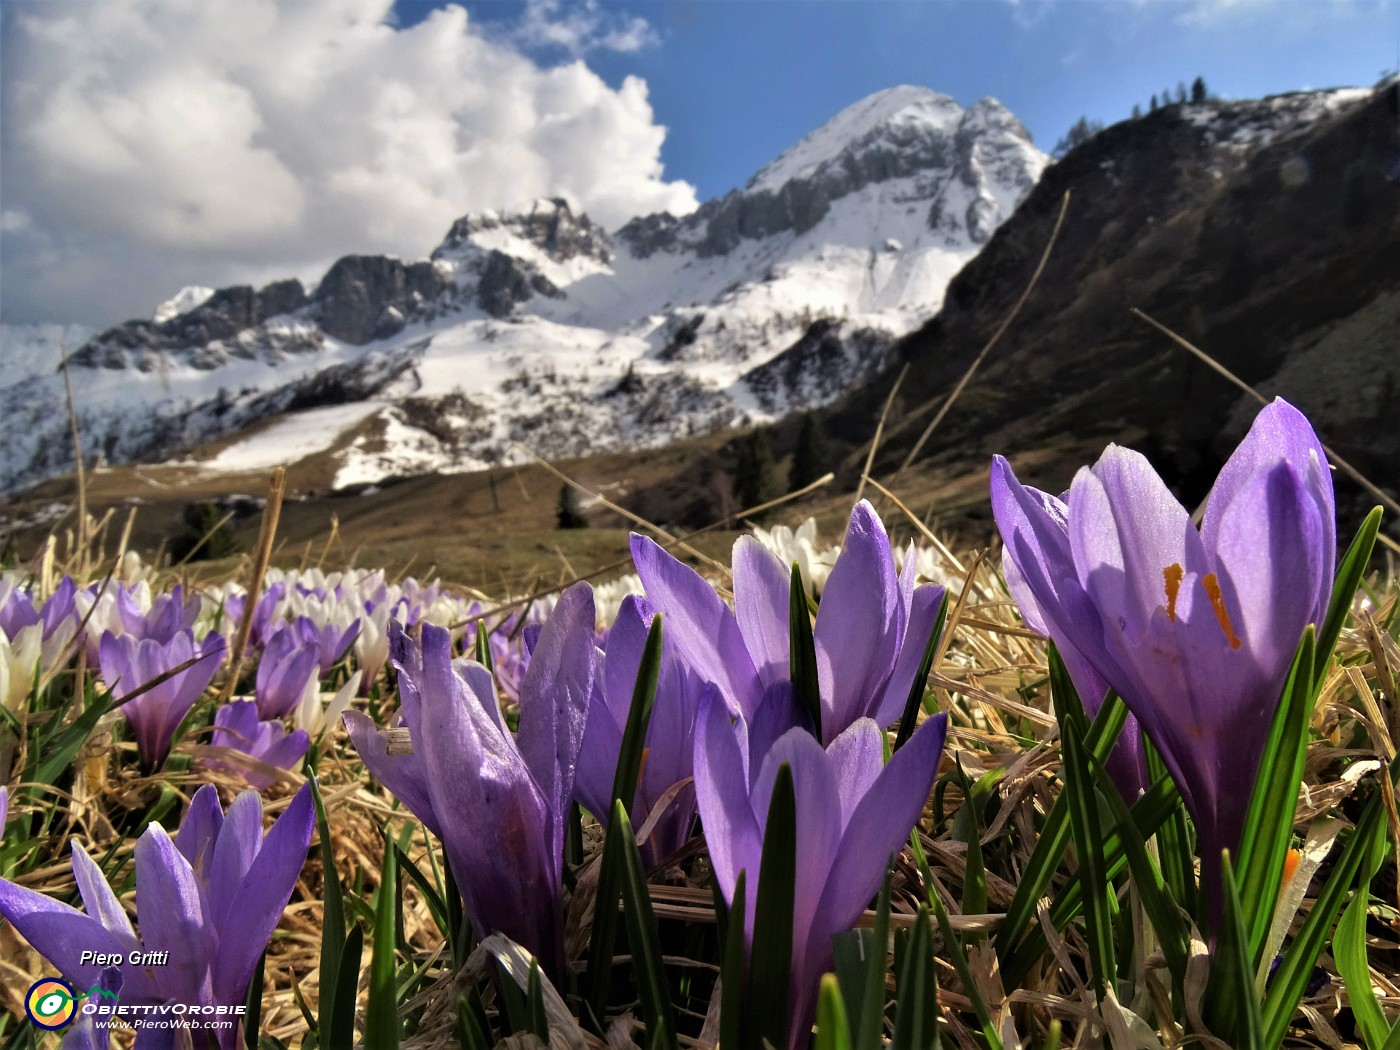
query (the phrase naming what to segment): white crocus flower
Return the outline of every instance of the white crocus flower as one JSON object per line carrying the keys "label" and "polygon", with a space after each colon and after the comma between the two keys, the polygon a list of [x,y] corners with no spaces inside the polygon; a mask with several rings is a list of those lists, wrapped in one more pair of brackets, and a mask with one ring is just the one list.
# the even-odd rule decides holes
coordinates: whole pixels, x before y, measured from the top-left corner
{"label": "white crocus flower", "polygon": [[139,554],[133,550],[129,550],[124,553],[115,575],[118,580],[129,587],[139,582],[148,581],[154,573],[154,569],[144,564]]}
{"label": "white crocus flower", "polygon": [[903,571],[906,560],[911,556],[915,559],[916,582],[938,584],[953,592],[959,589],[962,582],[962,575],[949,565],[944,554],[934,547],[926,546],[917,546],[911,541],[908,547],[902,552],[896,548],[895,557],[898,570]]}
{"label": "white crocus flower", "polygon": [[109,631],[115,635],[121,635],[125,629],[119,613],[115,586],[111,584],[96,597],[85,590],[75,593],[75,610],[80,623],[86,620],[85,639],[89,664],[95,666],[97,662],[99,646],[103,634]]}
{"label": "white crocus flower", "polygon": [[298,705],[293,712],[293,721],[296,727],[305,730],[314,741],[326,728],[335,725],[358,691],[363,674],[363,670],[357,670],[335,694],[321,693],[316,679],[310,680]]}
{"label": "white crocus flower", "polygon": [[596,586],[594,592],[597,625],[601,629],[609,626],[616,620],[622,601],[630,595],[641,595],[646,592],[639,576],[635,574],[629,574]]}
{"label": "white crocus flower", "polygon": [[819,548],[815,518],[807,518],[796,530],[784,525],[776,525],[771,529],[755,527],[752,534],[786,565],[796,563],[810,592],[815,595],[820,594],[840,552],[839,546]]}
{"label": "white crocus flower", "polygon": [[388,660],[389,648],[387,630],[390,613],[390,605],[382,602],[372,613],[368,612],[362,617],[360,631],[353,645],[359,667],[364,671],[366,683],[372,683]]}
{"label": "white crocus flower", "polygon": [[42,625],[37,623],[20,630],[12,641],[0,628],[0,703],[8,710],[18,713],[23,709],[41,672],[42,636]]}

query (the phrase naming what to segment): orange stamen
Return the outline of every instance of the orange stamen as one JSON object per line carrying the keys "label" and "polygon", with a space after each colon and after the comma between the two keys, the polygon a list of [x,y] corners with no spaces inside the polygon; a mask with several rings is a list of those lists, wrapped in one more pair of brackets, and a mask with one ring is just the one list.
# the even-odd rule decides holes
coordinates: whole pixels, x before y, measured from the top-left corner
{"label": "orange stamen", "polygon": [[1217,575],[1210,572],[1203,577],[1202,582],[1217,618],[1229,644],[1232,649],[1238,649],[1242,643],[1235,631],[1226,608]]}
{"label": "orange stamen", "polygon": [[649,756],[650,747],[644,747],[638,770],[638,782],[641,782]]}
{"label": "orange stamen", "polygon": [[1293,878],[1301,862],[1301,853],[1295,849],[1289,849],[1286,855],[1285,859],[1282,882],[1285,887]]}
{"label": "orange stamen", "polygon": [[1180,563],[1175,563],[1163,569],[1167,602],[1166,611],[1171,622],[1176,622],[1176,605],[1180,587],[1184,576],[1184,570]]}

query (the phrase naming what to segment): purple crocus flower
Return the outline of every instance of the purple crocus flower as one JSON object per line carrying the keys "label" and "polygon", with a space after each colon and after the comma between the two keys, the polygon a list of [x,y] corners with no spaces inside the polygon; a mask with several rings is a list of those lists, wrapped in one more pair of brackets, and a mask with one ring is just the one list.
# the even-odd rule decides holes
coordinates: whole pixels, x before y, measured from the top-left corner
{"label": "purple crocus flower", "polygon": [[195,643],[191,631],[185,630],[174,635],[168,643],[104,633],[99,649],[101,675],[108,688],[123,697],[169,671],[198,657],[197,662],[123,704],[120,709],[130,724],[135,735],[142,765],[151,771],[163,764],[169,752],[176,729],[209,684],[222,659],[225,644],[219,634],[210,632],[201,643]]}
{"label": "purple crocus flower", "polygon": [[[915,559],[907,559],[904,576],[897,575],[889,539],[876,512],[864,499],[853,508],[841,553],[825,586],[813,629],[820,697],[822,741],[828,744],[857,719],[866,716],[886,727],[902,714],[932,631],[945,589],[935,585],[915,586]],[[754,537],[740,537],[733,552],[734,612],[730,611],[708,583],[649,539],[633,534],[631,544],[634,563],[654,607],[666,617],[681,656],[702,680],[715,683],[731,706],[751,720],[773,684],[789,682],[790,570]]]}
{"label": "purple crocus flower", "polygon": [[[233,1006],[243,1002],[253,973],[289,899],[306,857],[315,818],[309,784],[303,787],[267,833],[263,835],[261,799],[255,790],[240,794],[223,814],[215,787],[206,784],[196,794],[173,842],[161,825],[150,823],[135,848],[136,907],[141,938],[97,865],[76,840],[72,845],[73,873],[86,913],[0,878],[0,912],[73,986],[87,988],[104,980],[103,967],[82,960],[83,952],[121,956],[121,1001],[134,1005],[177,1003],[206,1006]],[[124,962],[132,951],[167,951],[166,965],[141,968]],[[207,1032],[223,1050],[230,1050],[242,1040],[234,1029]]]}
{"label": "purple crocus flower", "polygon": [[[305,755],[310,745],[310,737],[304,729],[290,731],[278,720],[259,721],[255,702],[248,700],[235,700],[222,706],[216,711],[210,743],[215,746],[226,747],[243,753],[266,765],[282,769],[290,769]],[[211,767],[235,770],[253,787],[263,791],[273,783],[273,776],[219,759],[206,760]]]}
{"label": "purple crocus flower", "polygon": [[358,618],[345,628],[332,622],[320,627],[311,618],[303,616],[297,618],[288,628],[303,646],[314,646],[317,654],[317,665],[322,676],[340,660],[359,634],[361,622]]}
{"label": "purple crocus flower", "polygon": [[518,736],[512,736],[503,721],[490,672],[472,660],[453,661],[451,633],[429,623],[420,624],[421,642],[412,641],[398,624],[391,625],[392,658],[398,671],[402,722],[411,731],[412,755],[389,755],[386,736],[363,714],[351,710],[343,716],[352,740],[369,770],[442,841],[468,914],[479,937],[500,931],[536,955],[551,978],[563,978],[565,963],[560,895],[565,827],[596,669],[593,592],[585,582],[565,590],[540,634],[522,684]]}
{"label": "purple crocus flower", "polygon": [[1052,635],[1066,652],[1074,651],[1123,697],[1168,766],[1196,826],[1205,887],[1213,915],[1218,915],[1220,851],[1237,849],[1264,742],[1302,631],[1325,616],[1335,570],[1335,504],[1324,450],[1304,415],[1281,399],[1265,407],[1218,477],[1207,502],[1201,530],[1141,455],[1114,445],[1073,480],[1065,510],[1070,559],[1066,562],[1047,496],[1019,485],[1003,460],[995,463],[1003,538]]}
{"label": "purple crocus flower", "polygon": [[[277,612],[286,595],[286,585],[279,580],[265,588],[254,609],[249,636],[249,644],[254,647],[264,644],[278,626]],[[235,626],[239,624],[246,608],[248,599],[246,594],[232,594],[224,599],[224,612],[226,622]]]}
{"label": "purple crocus flower", "polygon": [[262,719],[282,719],[296,708],[310,684],[318,677],[320,652],[316,641],[306,641],[289,626],[284,626],[270,637],[261,656],[256,676],[255,690],[258,712]]}
{"label": "purple crocus flower", "polygon": [[752,726],[741,719],[734,725],[724,704],[712,693],[702,709],[694,753],[696,792],[714,873],[726,900],[732,906],[739,872],[745,871],[747,934],[751,941],[765,828],[775,779],[782,764],[791,768],[796,809],[796,880],[794,890],[789,1047],[806,1047],[814,1015],[820,978],[833,964],[832,936],[851,928],[877,892],[891,855],[898,852],[918,820],[935,779],[948,724],[945,713],[926,720],[887,764],[883,764],[884,733],[874,720],[859,717],[824,749],[804,728],[789,729],[770,742],[762,738],[779,724],[761,710]]}
{"label": "purple crocus flower", "polygon": [[[634,595],[624,599],[608,636],[602,674],[595,680],[574,787],[577,800],[606,826],[610,811],[611,793],[634,688],[654,612],[644,598]],[[663,652],[654,705],[646,736],[644,757],[632,810],[632,825],[640,829],[664,795],[679,783],[692,777],[695,723],[706,686],[676,657],[676,648],[668,636],[663,636]],[[686,785],[673,798],[642,848],[643,860],[651,867],[685,845],[695,811],[694,785]]]}
{"label": "purple crocus flower", "polygon": [[[1019,484],[1004,458],[995,457],[991,473],[991,498],[995,519],[1004,541],[1002,568],[1009,589],[1028,627],[1054,640],[1089,717],[1096,715],[1110,687],[1099,668],[1111,662],[1104,645],[1101,617],[1076,577],[1070,545],[1067,509],[1063,500]],[[1121,794],[1131,803],[1150,784],[1137,718],[1130,713],[1106,766]],[[1064,622],[1068,617],[1082,624],[1092,643],[1092,656],[1078,648]],[[1056,601],[1042,606],[1036,595],[1054,593]]]}
{"label": "purple crocus flower", "polygon": [[149,611],[143,612],[135,597],[135,589],[119,588],[116,599],[118,613],[126,633],[138,639],[148,638],[166,644],[179,632],[192,630],[201,609],[201,602],[197,594],[185,601],[182,586],[177,584],[169,593],[159,595],[152,600]]}
{"label": "purple crocus flower", "polygon": [[0,585],[0,630],[4,630],[12,638],[25,628],[37,623],[42,623],[42,636],[47,640],[64,621],[73,618],[77,588],[71,577],[65,576],[48,599],[39,606],[35,605],[33,596],[21,587],[11,584]]}

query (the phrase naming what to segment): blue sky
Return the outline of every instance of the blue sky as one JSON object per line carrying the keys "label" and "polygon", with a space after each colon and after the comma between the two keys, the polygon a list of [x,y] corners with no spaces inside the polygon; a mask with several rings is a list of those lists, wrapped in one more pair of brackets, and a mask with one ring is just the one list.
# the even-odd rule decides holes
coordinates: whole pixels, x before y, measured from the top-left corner
{"label": "blue sky", "polygon": [[[925,85],[952,95],[965,105],[987,94],[997,97],[1021,118],[1047,152],[1081,113],[1108,123],[1129,116],[1133,105],[1198,74],[1223,97],[1248,97],[1310,87],[1369,85],[1400,63],[1400,3],[1365,0],[1143,0],[956,0],[952,3],[899,0],[656,0],[600,5],[607,11],[645,19],[655,30],[655,43],[635,52],[597,51],[584,56],[589,66],[614,86],[630,73],[646,79],[657,120],[669,128],[662,154],[667,177],[690,180],[703,200],[741,184],[762,165],[850,102],[900,82]],[[473,19],[505,29],[519,20],[526,5],[511,0],[468,0]],[[422,17],[433,4],[404,0],[396,6],[406,22]],[[542,47],[540,61],[563,61],[567,56]]]}

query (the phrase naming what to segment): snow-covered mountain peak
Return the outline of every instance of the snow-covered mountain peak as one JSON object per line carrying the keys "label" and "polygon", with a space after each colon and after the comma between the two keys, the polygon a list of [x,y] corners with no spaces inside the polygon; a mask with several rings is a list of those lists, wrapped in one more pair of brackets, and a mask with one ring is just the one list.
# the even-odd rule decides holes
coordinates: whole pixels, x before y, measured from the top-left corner
{"label": "snow-covered mountain peak", "polygon": [[793,179],[810,179],[824,167],[850,153],[858,153],[878,144],[907,147],[946,137],[955,130],[964,111],[953,98],[924,87],[903,85],[878,92],[850,105],[760,170],[745,187],[745,192],[776,191]]}
{"label": "snow-covered mountain peak", "polygon": [[155,324],[162,324],[194,309],[200,306],[213,296],[216,289],[204,286],[186,286],[175,295],[164,301],[153,312],[152,319]]}
{"label": "snow-covered mountain peak", "polygon": [[586,214],[576,213],[564,198],[541,198],[526,211],[504,215],[494,210],[468,214],[455,222],[440,245],[432,253],[433,260],[452,260],[471,253],[471,249],[499,250],[518,255],[522,242],[532,246],[557,263],[566,263],[581,256],[606,264],[609,260],[609,244],[606,231],[592,222]]}

